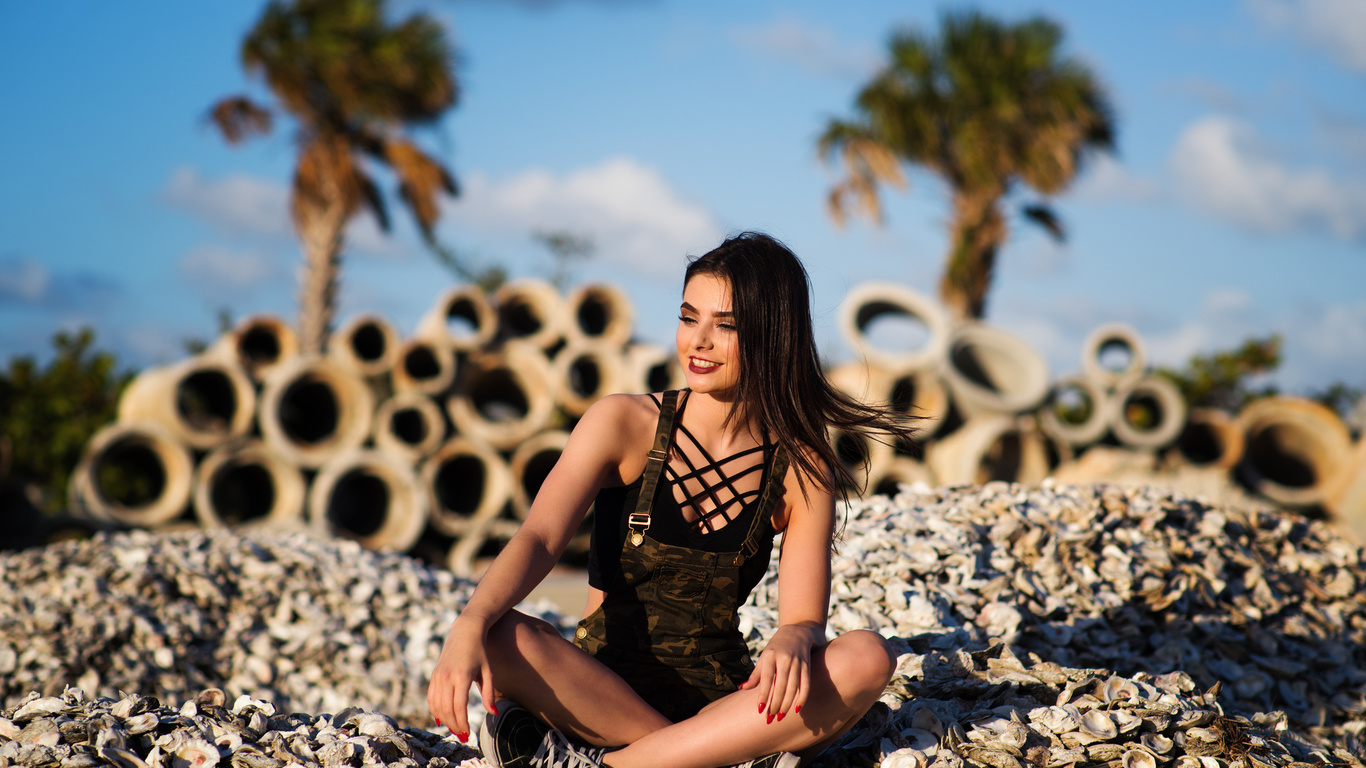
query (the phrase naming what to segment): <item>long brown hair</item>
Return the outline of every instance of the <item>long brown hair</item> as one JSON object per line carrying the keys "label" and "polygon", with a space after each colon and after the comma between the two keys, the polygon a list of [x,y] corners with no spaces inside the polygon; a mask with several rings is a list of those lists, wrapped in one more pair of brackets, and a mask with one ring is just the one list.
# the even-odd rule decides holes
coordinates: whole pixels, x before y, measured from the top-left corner
{"label": "long brown hair", "polygon": [[[775,238],[759,232],[744,232],[731,237],[706,254],[690,261],[686,271],[684,285],[697,275],[712,275],[728,282],[739,345],[738,396],[733,403],[727,420],[736,418],[744,407],[744,416],[756,420],[789,454],[800,470],[799,479],[810,477],[826,491],[842,496],[846,489],[858,485],[850,470],[840,461],[826,434],[831,428],[884,440],[903,439],[913,443],[912,418],[854,400],[831,385],[824,375],[813,336],[808,273],[793,252]],[[812,453],[837,473],[839,481],[831,485],[827,474],[811,457]]]}

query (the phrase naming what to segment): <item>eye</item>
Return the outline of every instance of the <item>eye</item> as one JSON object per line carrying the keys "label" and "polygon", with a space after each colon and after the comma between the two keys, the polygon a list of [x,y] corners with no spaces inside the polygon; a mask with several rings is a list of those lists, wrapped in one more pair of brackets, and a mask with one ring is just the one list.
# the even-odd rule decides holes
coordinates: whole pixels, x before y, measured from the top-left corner
{"label": "eye", "polygon": [[737,327],[733,324],[729,323],[721,323],[717,326],[724,330],[731,331],[735,331]]}
{"label": "eye", "polygon": [[697,321],[693,318],[685,315],[680,315],[678,319],[682,323],[686,325],[692,325]]}

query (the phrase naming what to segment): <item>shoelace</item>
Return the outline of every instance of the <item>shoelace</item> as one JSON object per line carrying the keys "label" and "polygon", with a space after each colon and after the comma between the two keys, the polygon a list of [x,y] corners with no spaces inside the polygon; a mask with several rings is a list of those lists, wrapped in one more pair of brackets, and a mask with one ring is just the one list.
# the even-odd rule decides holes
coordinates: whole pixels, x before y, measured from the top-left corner
{"label": "shoelace", "polygon": [[602,768],[601,758],[606,749],[590,747],[574,744],[560,731],[552,729],[545,736],[532,761],[532,765],[541,768]]}

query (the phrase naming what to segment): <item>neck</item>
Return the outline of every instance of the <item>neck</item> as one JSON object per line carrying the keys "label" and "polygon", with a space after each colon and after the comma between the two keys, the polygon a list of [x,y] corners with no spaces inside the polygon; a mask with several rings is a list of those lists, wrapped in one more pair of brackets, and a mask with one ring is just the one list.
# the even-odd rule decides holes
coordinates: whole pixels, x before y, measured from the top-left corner
{"label": "neck", "polygon": [[728,424],[726,420],[731,413],[733,399],[720,397],[707,393],[700,393],[689,391],[687,395],[687,407],[696,423],[721,435],[728,441],[738,436],[748,434],[757,435],[759,431],[756,424],[752,423],[743,405],[737,410],[734,418]]}

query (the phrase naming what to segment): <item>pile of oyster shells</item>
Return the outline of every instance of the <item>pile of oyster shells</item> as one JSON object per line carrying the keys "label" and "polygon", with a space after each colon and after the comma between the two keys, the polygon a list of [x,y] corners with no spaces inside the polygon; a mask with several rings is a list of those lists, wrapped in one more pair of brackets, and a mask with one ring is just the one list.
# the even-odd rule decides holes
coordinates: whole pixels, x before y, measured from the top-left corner
{"label": "pile of oyster shells", "polygon": [[[832,594],[830,633],[872,627],[890,639],[900,656],[898,671],[878,705],[817,762],[824,766],[1047,768],[1096,763],[1121,768],[1257,768],[1297,764],[1361,764],[1366,661],[1363,554],[1317,523],[1276,511],[1214,507],[1170,492],[1109,486],[991,485],[941,489],[904,486],[899,496],[854,500],[846,507]],[[316,541],[299,534],[217,531],[164,534],[133,532],[0,555],[0,765],[213,765],[282,768],[286,765],[479,765],[450,738],[429,734],[424,689],[448,626],[470,595],[470,583],[401,555],[381,555],[344,541]],[[777,597],[773,569],[742,610],[742,629],[756,650],[772,632]],[[523,606],[570,632],[574,622],[544,604]],[[470,708],[475,726],[482,709],[475,697]]]}

